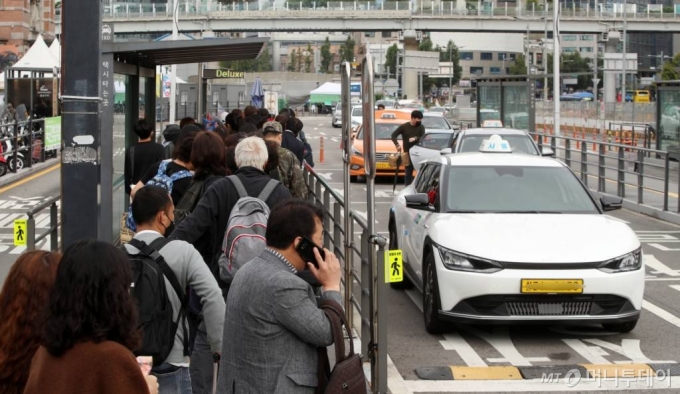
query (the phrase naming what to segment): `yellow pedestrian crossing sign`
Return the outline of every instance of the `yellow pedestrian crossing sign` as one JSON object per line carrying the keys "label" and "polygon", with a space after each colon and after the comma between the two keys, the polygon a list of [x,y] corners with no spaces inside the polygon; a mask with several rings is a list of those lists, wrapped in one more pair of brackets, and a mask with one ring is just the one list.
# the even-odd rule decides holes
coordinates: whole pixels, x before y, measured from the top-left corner
{"label": "yellow pedestrian crossing sign", "polygon": [[23,219],[24,220],[14,220],[14,246],[26,246],[27,244],[26,237],[27,239],[27,220]]}
{"label": "yellow pedestrian crossing sign", "polygon": [[403,267],[402,250],[387,250],[385,253],[385,283],[403,282]]}

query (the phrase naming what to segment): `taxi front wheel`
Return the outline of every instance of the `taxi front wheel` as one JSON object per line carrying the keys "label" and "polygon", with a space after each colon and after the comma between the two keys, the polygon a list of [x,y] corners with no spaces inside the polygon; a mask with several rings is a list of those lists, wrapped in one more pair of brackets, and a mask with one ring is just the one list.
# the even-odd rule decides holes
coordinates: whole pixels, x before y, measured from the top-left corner
{"label": "taxi front wheel", "polygon": [[426,259],[425,263],[426,269],[425,268],[426,275],[424,279],[423,294],[423,308],[425,327],[428,332],[432,334],[437,334],[442,333],[445,329],[445,325],[439,316],[440,304],[440,297],[438,289],[438,285],[435,262],[433,254],[429,254]]}

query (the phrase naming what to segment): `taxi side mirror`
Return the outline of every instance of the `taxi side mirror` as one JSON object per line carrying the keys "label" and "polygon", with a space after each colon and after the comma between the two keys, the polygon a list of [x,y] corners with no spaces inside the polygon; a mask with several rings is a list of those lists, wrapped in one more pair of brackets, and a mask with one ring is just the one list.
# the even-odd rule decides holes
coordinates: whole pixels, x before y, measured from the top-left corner
{"label": "taxi side mirror", "polygon": [[425,193],[418,193],[411,195],[406,195],[405,198],[407,208],[420,209],[430,209],[429,196]]}
{"label": "taxi side mirror", "polygon": [[452,153],[452,149],[450,148],[443,148],[445,149],[441,149],[440,152],[441,155],[451,154]]}
{"label": "taxi side mirror", "polygon": [[555,152],[550,148],[546,147],[542,147],[541,151],[541,155],[545,157],[553,157],[555,156]]}
{"label": "taxi side mirror", "polygon": [[603,211],[607,212],[621,209],[622,207],[623,199],[619,197],[607,196],[601,196],[600,201]]}

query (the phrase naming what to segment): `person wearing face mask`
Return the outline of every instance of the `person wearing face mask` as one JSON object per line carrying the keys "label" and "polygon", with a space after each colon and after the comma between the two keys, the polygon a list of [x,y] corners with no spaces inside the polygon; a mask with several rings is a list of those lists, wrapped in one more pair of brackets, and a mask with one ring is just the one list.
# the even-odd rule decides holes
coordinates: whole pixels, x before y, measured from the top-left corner
{"label": "person wearing face mask", "polygon": [[[201,256],[192,244],[179,240],[170,240],[163,236],[171,232],[174,226],[174,205],[168,191],[159,186],[146,186],[137,191],[132,204],[132,212],[137,224],[137,232],[133,239],[153,247],[163,258],[176,277],[181,289],[192,288],[201,300],[203,315],[209,344],[213,352],[219,354],[222,347],[222,338],[225,310],[225,305],[219,285]],[[190,335],[185,329],[185,324],[179,324],[171,352],[163,364],[152,368],[152,374],[158,378],[160,394],[169,393],[192,394],[189,368],[189,354],[185,349],[185,337]],[[172,305],[174,318],[178,319],[184,301],[175,292],[167,276],[165,280],[169,300]],[[140,249],[127,243],[124,247],[129,256],[140,253]]]}
{"label": "person wearing face mask", "polygon": [[[423,113],[417,109],[411,112],[411,120],[408,122],[401,125],[392,133],[391,138],[398,151],[402,151],[409,153],[409,164],[405,169],[405,185],[407,186],[411,184],[413,180],[413,174],[414,168],[412,162],[410,159],[410,148],[418,143],[425,133],[425,127],[421,124],[423,117]],[[400,135],[401,136],[403,147],[402,147],[397,139]]]}

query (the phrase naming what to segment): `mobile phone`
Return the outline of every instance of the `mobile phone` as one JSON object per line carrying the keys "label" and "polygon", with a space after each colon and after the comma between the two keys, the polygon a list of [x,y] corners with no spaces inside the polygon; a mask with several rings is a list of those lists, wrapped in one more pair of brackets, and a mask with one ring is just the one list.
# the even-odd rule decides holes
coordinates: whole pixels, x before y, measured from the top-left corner
{"label": "mobile phone", "polygon": [[313,265],[318,268],[318,263],[314,254],[313,249],[316,247],[320,254],[322,259],[325,260],[325,254],[323,249],[317,245],[306,236],[301,239],[301,241],[296,248],[297,252],[307,264],[307,262],[314,264]]}

